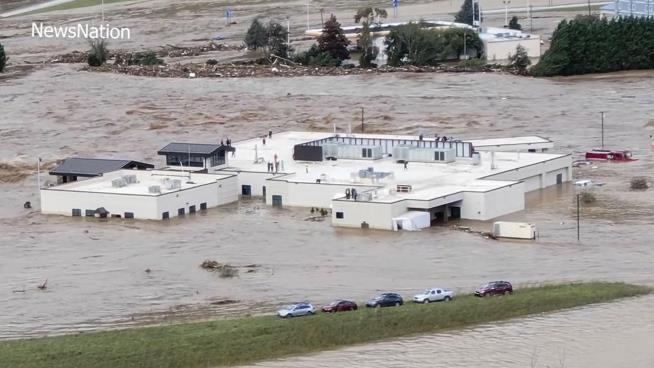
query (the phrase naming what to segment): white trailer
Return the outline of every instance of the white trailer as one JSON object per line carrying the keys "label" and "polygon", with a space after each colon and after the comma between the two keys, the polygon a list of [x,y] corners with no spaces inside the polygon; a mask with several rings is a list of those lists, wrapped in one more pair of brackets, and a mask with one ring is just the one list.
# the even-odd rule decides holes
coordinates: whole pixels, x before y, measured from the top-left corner
{"label": "white trailer", "polygon": [[492,235],[497,238],[502,238],[525,239],[532,240],[536,238],[537,234],[536,226],[534,224],[514,222],[494,222],[492,230]]}

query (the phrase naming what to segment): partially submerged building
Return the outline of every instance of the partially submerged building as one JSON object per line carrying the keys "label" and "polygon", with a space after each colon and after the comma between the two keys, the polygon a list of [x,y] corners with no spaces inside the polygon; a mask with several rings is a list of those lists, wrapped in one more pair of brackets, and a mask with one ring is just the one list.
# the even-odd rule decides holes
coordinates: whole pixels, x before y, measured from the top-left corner
{"label": "partially submerged building", "polygon": [[88,180],[72,182],[52,187],[41,189],[41,211],[45,214],[55,214],[73,216],[133,218],[151,220],[161,220],[193,213],[210,208],[233,202],[238,200],[236,176],[227,174],[211,174],[164,170],[118,170]]}
{"label": "partially submerged building", "polygon": [[525,209],[525,193],[571,181],[571,155],[548,153],[554,142],[540,137],[526,137],[462,140],[418,136],[300,132],[283,132],[269,136],[241,141],[228,146],[216,145],[173,144],[159,151],[165,157],[170,170],[119,170],[80,182],[69,183],[42,190],[42,212],[76,216],[95,216],[102,212],[109,216],[148,219],[165,219],[236,201],[240,197],[261,196],[268,205],[280,207],[307,207],[331,209],[333,226],[392,230],[421,228],[453,218],[488,220]]}
{"label": "partially submerged building", "polygon": [[57,177],[57,184],[66,183],[76,181],[81,178],[89,178],[101,176],[106,173],[124,169],[143,170],[154,168],[154,165],[137,161],[129,160],[108,159],[88,158],[73,157],[66,159],[48,173]]}

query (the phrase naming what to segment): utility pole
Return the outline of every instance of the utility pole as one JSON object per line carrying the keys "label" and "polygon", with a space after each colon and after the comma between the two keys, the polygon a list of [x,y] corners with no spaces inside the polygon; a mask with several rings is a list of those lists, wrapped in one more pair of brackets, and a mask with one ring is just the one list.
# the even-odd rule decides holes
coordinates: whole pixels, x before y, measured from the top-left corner
{"label": "utility pole", "polygon": [[504,26],[508,28],[508,5],[512,2],[509,0],[503,0],[502,2],[505,6],[505,22]]}
{"label": "utility pole", "polygon": [[310,24],[309,18],[310,12],[309,6],[310,4],[310,0],[307,0],[306,3],[306,29],[309,30]]}
{"label": "utility pole", "polygon": [[533,33],[533,26],[532,9],[532,5],[529,5],[529,11],[530,27],[530,33]]}
{"label": "utility pole", "polygon": [[101,13],[102,23],[104,23],[105,16],[104,15],[104,0],[102,0],[101,3]]}
{"label": "utility pole", "polygon": [[287,50],[290,50],[290,17],[287,17]]}
{"label": "utility pole", "polygon": [[320,9],[321,19],[321,26],[323,30],[324,28],[324,19],[323,15],[324,13],[324,9],[322,8]]}
{"label": "utility pole", "polygon": [[604,116],[605,112],[603,111],[601,111],[601,146],[603,150],[604,148]]}
{"label": "utility pole", "polygon": [[590,18],[591,14],[591,4],[590,0],[588,0],[588,15]]}
{"label": "utility pole", "polygon": [[361,131],[363,134],[364,130],[364,107],[361,107]]}
{"label": "utility pole", "polygon": [[579,234],[579,197],[581,197],[581,193],[577,193],[577,240],[578,242],[581,238],[581,236]]}
{"label": "utility pole", "polygon": [[37,162],[37,186],[39,198],[41,197],[41,190],[40,192],[41,186],[40,169],[41,157],[38,157]]}

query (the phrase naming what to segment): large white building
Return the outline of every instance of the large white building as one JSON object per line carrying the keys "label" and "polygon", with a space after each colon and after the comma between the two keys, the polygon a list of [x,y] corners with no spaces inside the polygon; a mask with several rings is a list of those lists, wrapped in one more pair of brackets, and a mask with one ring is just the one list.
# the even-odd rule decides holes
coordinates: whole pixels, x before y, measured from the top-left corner
{"label": "large white building", "polygon": [[328,208],[332,209],[332,224],[336,226],[372,228],[390,230],[401,227],[406,218],[429,216],[427,223],[456,218],[487,220],[524,209],[524,194],[528,192],[571,181],[571,155],[543,153],[554,146],[552,141],[538,137],[532,137],[444,142],[436,139],[413,136],[292,132],[276,133],[264,143],[260,138],[234,143],[235,153],[221,173],[237,175],[240,194],[247,196],[263,196],[268,205]]}
{"label": "large white building", "polygon": [[571,181],[571,155],[546,153],[554,143],[541,137],[524,137],[469,140],[447,140],[414,136],[363,134],[346,134],[307,132],[283,132],[260,138],[251,139],[223,146],[176,144],[159,153],[165,155],[167,165],[181,164],[174,170],[120,170],[103,173],[87,180],[71,182],[41,190],[42,213],[75,216],[117,217],[159,220],[192,213],[238,200],[239,195],[263,197],[268,205],[331,209],[333,225],[391,230],[421,228],[453,218],[488,220],[525,209],[525,193]]}
{"label": "large white building", "polygon": [[162,170],[118,170],[89,179],[41,189],[41,211],[45,214],[55,214],[72,216],[107,217],[116,217],[155,220],[166,219],[193,213],[238,200],[236,175],[226,174],[215,174]]}

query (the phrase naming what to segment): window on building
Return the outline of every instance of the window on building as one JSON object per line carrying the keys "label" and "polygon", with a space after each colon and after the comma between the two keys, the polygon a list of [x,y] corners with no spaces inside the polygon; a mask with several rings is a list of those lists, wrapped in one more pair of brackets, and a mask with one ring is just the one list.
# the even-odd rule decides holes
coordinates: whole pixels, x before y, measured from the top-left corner
{"label": "window on building", "polygon": [[178,211],[178,216],[184,216],[185,214],[185,209],[183,208],[179,208]]}
{"label": "window on building", "polygon": [[166,164],[169,166],[178,166],[183,165],[181,166],[200,167],[204,167],[204,157],[184,154],[168,154],[166,160]]}
{"label": "window on building", "polygon": [[202,210],[206,210],[207,208],[207,203],[201,203],[200,205],[200,209]]}
{"label": "window on building", "polygon": [[444,152],[441,152],[439,153],[440,161],[444,161],[445,159],[445,157]]}
{"label": "window on building", "polygon": [[368,157],[367,155],[367,151],[364,147],[362,150],[362,157],[364,158]]}
{"label": "window on building", "polygon": [[120,218],[123,217],[119,214],[112,214],[111,217],[114,218]]}
{"label": "window on building", "polygon": [[193,205],[189,207],[189,213],[195,213],[196,211],[196,207],[197,206]]}
{"label": "window on building", "polygon": [[344,213],[342,212],[336,212],[336,218],[339,219],[343,219],[344,217]]}
{"label": "window on building", "polygon": [[88,217],[94,217],[95,215],[95,210],[85,210],[85,216]]}
{"label": "window on building", "polygon": [[133,219],[134,217],[134,213],[130,212],[125,212],[124,214],[124,218],[129,219]]}
{"label": "window on building", "polygon": [[76,217],[81,216],[81,209],[72,209],[72,216]]}
{"label": "window on building", "polygon": [[367,155],[368,158],[372,158],[372,149],[367,149],[367,154],[368,156]]}
{"label": "window on building", "polygon": [[225,151],[218,151],[218,152],[211,156],[211,167],[219,166],[225,164]]}
{"label": "window on building", "polygon": [[162,215],[162,219],[169,219],[169,212],[163,212]]}

